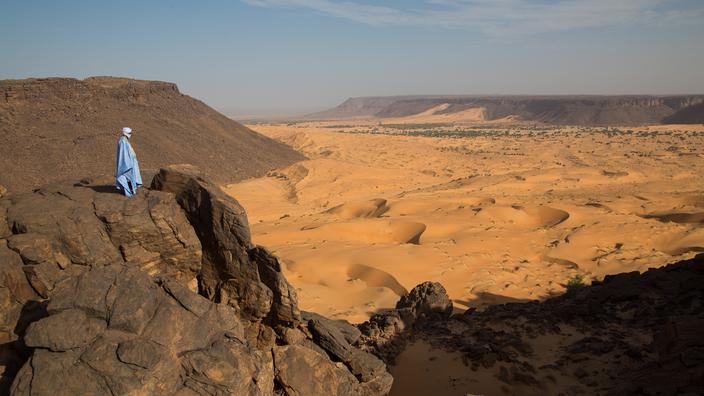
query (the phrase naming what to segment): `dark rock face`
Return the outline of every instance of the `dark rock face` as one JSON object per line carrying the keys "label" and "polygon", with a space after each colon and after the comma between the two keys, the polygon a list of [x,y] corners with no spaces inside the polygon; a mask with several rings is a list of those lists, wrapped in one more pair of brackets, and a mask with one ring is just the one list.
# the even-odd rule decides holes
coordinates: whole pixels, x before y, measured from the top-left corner
{"label": "dark rock face", "polygon": [[159,172],[152,182],[152,188],[173,193],[183,208],[200,239],[204,244],[203,267],[199,277],[199,287],[201,294],[217,302],[232,305],[252,319],[263,319],[271,309],[273,293],[260,280],[257,265],[250,261],[248,251],[253,248],[249,231],[249,227],[245,211],[237,201],[227,195],[209,181],[202,178],[195,168],[188,166],[173,166]]}
{"label": "dark rock face", "polygon": [[45,316],[45,311],[39,301],[39,297],[29,283],[22,268],[23,264],[19,255],[7,247],[7,240],[0,240],[0,373],[0,393],[8,389],[14,376],[31,352],[21,340],[29,323]]}
{"label": "dark rock face", "polygon": [[418,285],[398,301],[395,309],[375,314],[366,322],[359,325],[361,332],[360,343],[364,349],[383,359],[389,363],[394,363],[396,356],[404,349],[407,339],[412,336],[414,329],[432,325],[436,322],[446,321],[452,313],[452,302],[441,284],[434,282],[425,282]]}
{"label": "dark rock face", "polygon": [[316,342],[319,345],[329,353],[341,361],[345,362],[349,362],[352,356],[352,347],[341,332],[334,326],[329,325],[327,322],[316,319],[311,319],[308,324],[308,326],[313,335]]}
{"label": "dark rock face", "polygon": [[665,124],[704,124],[704,102],[692,105],[683,108],[673,114],[665,118],[661,121]]}
{"label": "dark rock face", "polygon": [[261,280],[269,289],[273,291],[273,301],[267,322],[271,324],[283,324],[293,326],[297,325],[301,320],[301,313],[298,308],[297,303],[297,296],[295,290],[288,282],[283,275],[280,264],[277,259],[261,246],[257,246],[249,251],[249,256],[250,260],[256,263]]}
{"label": "dark rock face", "polygon": [[[12,394],[230,394],[234,395],[299,394],[330,390],[337,394],[372,395],[387,394],[393,381],[382,362],[353,345],[359,338],[353,325],[337,323],[334,341],[339,341],[347,354],[337,353],[333,343],[313,332],[309,323],[302,323],[294,289],[287,283],[277,259],[264,248],[252,245],[246,215],[240,205],[192,167],[179,166],[162,169],[152,183],[154,189],[142,189],[135,198],[126,199],[101,180],[46,187],[29,194],[15,195],[0,199],[0,329],[0,362],[3,366],[0,393],[11,390]],[[318,316],[320,323],[334,322]]]}

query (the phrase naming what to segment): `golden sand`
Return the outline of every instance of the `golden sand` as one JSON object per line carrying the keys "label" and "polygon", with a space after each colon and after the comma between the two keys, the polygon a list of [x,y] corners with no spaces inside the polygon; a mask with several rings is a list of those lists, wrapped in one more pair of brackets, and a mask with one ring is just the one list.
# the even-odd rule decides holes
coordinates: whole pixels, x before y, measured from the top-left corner
{"label": "golden sand", "polygon": [[[386,128],[377,121],[359,121],[250,125],[252,129],[293,146],[310,159],[262,177],[227,186],[226,191],[240,201],[249,215],[254,241],[272,250],[282,261],[287,279],[297,288],[301,308],[359,323],[376,311],[393,307],[401,294],[426,280],[442,282],[458,309],[508,301],[539,299],[563,292],[567,281],[579,274],[588,282],[609,274],[646,269],[688,257],[704,249],[704,126],[664,126],[620,129],[540,128],[520,124],[460,138],[434,133],[438,137],[410,136],[423,134],[423,126]],[[408,119],[414,122],[429,121],[420,117]],[[438,114],[426,115],[435,123]]]}

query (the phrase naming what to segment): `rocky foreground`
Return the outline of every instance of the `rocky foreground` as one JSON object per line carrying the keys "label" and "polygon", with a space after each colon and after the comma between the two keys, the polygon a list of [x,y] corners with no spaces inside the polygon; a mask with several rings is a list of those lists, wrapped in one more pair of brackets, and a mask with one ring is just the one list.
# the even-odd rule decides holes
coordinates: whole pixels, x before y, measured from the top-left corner
{"label": "rocky foreground", "polygon": [[393,381],[382,360],[353,346],[361,335],[355,327],[298,311],[296,294],[281,273],[278,260],[263,248],[251,244],[247,217],[240,205],[190,166],[163,168],[154,179],[151,189],[143,189],[134,199],[127,199],[114,191],[109,180],[85,180],[73,185],[54,185],[25,194],[0,199],[0,322],[2,381],[1,391],[17,395],[134,394],[198,394],[375,395],[388,393]]}
{"label": "rocky foreground", "polygon": [[192,166],[173,166],[160,170],[149,187],[130,200],[115,192],[111,180],[96,179],[44,187],[30,193],[0,197],[0,393],[43,395],[106,394],[180,394],[382,395],[390,392],[393,380],[384,362],[392,364],[408,343],[423,340],[435,347],[461,353],[468,378],[476,377],[468,389],[491,388],[506,394],[703,394],[704,386],[704,255],[642,274],[636,272],[607,277],[602,283],[572,287],[567,294],[539,302],[506,304],[456,315],[443,286],[426,281],[401,298],[395,309],[374,315],[369,321],[357,326],[299,310],[296,294],[283,275],[277,258],[251,242],[247,217],[242,207]]}
{"label": "rocky foreground", "polygon": [[[635,272],[610,276],[589,286],[573,285],[567,293],[542,302],[512,303],[492,306],[481,313],[472,309],[450,317],[451,305],[441,284],[429,282],[418,286],[400,301],[395,310],[375,315],[361,327],[363,346],[391,364],[410,342],[423,341],[440,350],[460,355],[467,375],[452,379],[458,394],[468,390],[473,394],[568,395],[608,394],[613,395],[704,395],[704,253],[691,259],[641,273]],[[403,303],[409,299],[422,301],[426,314],[411,310]]]}

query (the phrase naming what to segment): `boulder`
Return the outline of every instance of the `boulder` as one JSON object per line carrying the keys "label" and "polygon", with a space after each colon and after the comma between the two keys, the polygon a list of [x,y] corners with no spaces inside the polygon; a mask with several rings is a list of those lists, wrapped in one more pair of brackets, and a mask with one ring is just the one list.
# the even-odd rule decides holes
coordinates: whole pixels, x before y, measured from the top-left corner
{"label": "boulder", "polygon": [[[117,247],[112,244],[105,226],[95,214],[93,202],[95,191],[88,186],[67,186],[51,186],[32,193],[11,196],[12,205],[7,209],[7,220],[15,234],[28,234],[41,235],[52,241],[58,252],[66,256],[72,264],[98,266],[122,260]],[[120,195],[114,194],[116,198]]]}
{"label": "boulder", "polygon": [[24,338],[25,344],[30,347],[39,348],[46,348],[56,352],[61,352],[85,346],[94,340],[97,336],[105,330],[106,326],[105,322],[95,318],[88,317],[83,311],[76,309],[70,309],[33,323],[30,325]]}
{"label": "boulder", "polygon": [[[166,275],[187,283],[193,281],[200,271],[202,251],[200,241],[174,196],[170,194],[142,189],[135,197],[128,199],[104,184],[113,182],[109,179],[83,180],[73,185],[58,184],[40,189],[35,192],[11,196],[5,216],[0,219],[0,233],[3,228],[3,219],[14,234],[8,237],[10,247],[18,252],[26,265],[52,263],[63,271],[73,264],[85,266],[102,266],[117,262],[125,262],[143,269],[153,275]],[[45,280],[45,294],[50,292],[53,285],[53,267],[46,266],[42,269],[31,269],[35,278]]]}
{"label": "boulder", "polygon": [[[192,167],[161,169],[152,184],[160,190],[142,189],[130,200],[115,192],[111,180],[89,179],[73,184],[56,184],[28,193],[0,199],[0,319],[2,375],[0,393],[44,395],[65,394],[204,394],[261,395],[284,391],[290,394],[316,394],[318,389],[341,394],[381,395],[389,392],[392,380],[382,363],[353,346],[360,338],[360,332],[348,323],[310,314],[303,325],[294,288],[286,281],[279,261],[268,251],[251,243],[246,215],[240,205]],[[309,381],[301,382],[301,373],[309,373]],[[282,343],[296,348],[286,353]]]}
{"label": "boulder", "polygon": [[248,251],[253,248],[246,213],[240,204],[233,198],[229,196],[192,166],[186,165],[176,165],[166,168],[162,168],[152,181],[151,188],[157,190],[174,194],[203,245],[202,269],[199,276],[199,289],[201,294],[214,301],[230,304],[235,307],[248,319],[259,320],[267,317],[273,302],[273,293],[260,279],[258,266],[250,260]]}
{"label": "boulder", "polygon": [[273,325],[280,324],[296,327],[301,320],[301,314],[298,308],[298,304],[297,295],[294,288],[291,286],[283,275],[279,261],[263,247],[258,246],[249,250],[249,256],[251,261],[257,264],[258,272],[262,282],[273,292],[273,303],[269,315],[269,323]]}
{"label": "boulder", "polygon": [[363,350],[370,352],[384,360],[386,363],[393,364],[397,355],[402,351],[406,343],[406,337],[408,330],[412,329],[412,322],[409,324],[403,320],[398,310],[392,310],[372,315],[369,320],[359,325],[358,326],[362,334],[360,340],[361,346]]}
{"label": "boulder", "polygon": [[405,348],[406,339],[413,330],[425,326],[432,326],[435,322],[444,323],[452,314],[452,303],[442,285],[434,282],[425,282],[413,288],[408,294],[401,297],[394,309],[372,315],[368,321],[358,325],[361,335],[360,343],[363,349],[374,354],[388,363],[394,363],[396,356]]}
{"label": "boulder", "polygon": [[358,395],[362,393],[361,387],[353,375],[340,363],[336,364],[330,361],[324,356],[314,351],[298,345],[275,347],[273,351],[276,380],[281,387],[281,391],[289,396],[324,395]]}
{"label": "boulder", "polygon": [[383,361],[371,354],[360,350],[353,350],[349,359],[348,365],[352,374],[356,376],[361,382],[373,381],[377,378],[386,374],[386,366]]}
{"label": "boulder", "polygon": [[416,321],[422,321],[436,319],[447,319],[452,313],[453,305],[445,289],[440,283],[434,282],[425,282],[416,286],[406,295],[401,297],[396,306],[397,310],[406,308],[410,309]]}
{"label": "boulder", "polygon": [[[122,264],[116,264],[108,268],[96,268],[80,276],[76,282],[63,284],[55,293],[55,300],[50,305],[51,315],[30,325],[25,338],[27,345],[37,349],[13,384],[13,394],[48,394],[51,388],[65,394],[73,392],[84,393],[76,388],[85,375],[86,389],[100,393],[109,389],[108,393],[172,393],[193,381],[200,382],[198,364],[220,368],[235,361],[242,362],[235,372],[243,375],[224,379],[233,390],[228,394],[258,394],[256,390],[238,393],[246,388],[234,386],[234,382],[250,384],[261,378],[273,377],[259,372],[272,371],[271,358],[264,354],[251,352],[243,343],[242,325],[231,308],[217,305],[181,286],[166,282],[160,285],[139,269]],[[223,345],[238,352],[239,359],[229,360],[232,356],[212,351]],[[211,363],[204,363],[196,353],[210,354],[216,356]],[[191,368],[182,379],[179,367]],[[86,296],[96,297],[91,304],[86,304]],[[46,388],[36,388],[35,383],[46,383]],[[99,304],[105,304],[110,310],[100,309]],[[49,387],[48,379],[55,381],[53,388]],[[247,371],[244,367],[259,367]],[[107,283],[111,278],[116,283]]]}
{"label": "boulder", "polygon": [[312,319],[322,323],[326,326],[333,327],[342,334],[348,343],[352,345],[356,344],[360,338],[361,334],[360,330],[345,320],[332,320],[313,312],[305,312],[304,310],[301,314],[303,320],[308,324]]}
{"label": "boulder", "polygon": [[[7,309],[0,310],[0,315],[8,315],[10,305],[23,304],[29,300],[38,298],[36,294],[30,286],[22,269],[23,265],[21,257],[7,246],[7,241],[0,239],[0,294],[6,298],[2,300],[9,305],[3,306]],[[0,326],[6,322],[0,321]]]}
{"label": "boulder", "polygon": [[285,327],[280,330],[282,341],[287,345],[297,345],[303,343],[307,338],[304,332],[297,328],[291,328]]}
{"label": "boulder", "polygon": [[221,394],[226,395],[273,395],[274,383],[274,370],[272,354],[250,348],[238,340],[225,338],[217,341],[210,348],[187,353],[182,360],[182,365],[186,378],[183,386],[196,394],[209,395]]}
{"label": "boulder", "polygon": [[342,333],[334,326],[329,325],[329,322],[322,321],[317,319],[311,319],[308,323],[308,327],[313,335],[315,342],[329,353],[340,361],[347,363],[351,360],[353,348],[347,341]]}
{"label": "boulder", "polygon": [[104,223],[113,245],[118,246],[124,260],[128,263],[142,268],[152,275],[165,275],[187,284],[196,278],[201,269],[202,255],[202,247],[199,239],[173,195],[157,191],[140,190],[138,195],[130,199],[116,199],[115,194],[97,194],[94,200],[95,213]]}

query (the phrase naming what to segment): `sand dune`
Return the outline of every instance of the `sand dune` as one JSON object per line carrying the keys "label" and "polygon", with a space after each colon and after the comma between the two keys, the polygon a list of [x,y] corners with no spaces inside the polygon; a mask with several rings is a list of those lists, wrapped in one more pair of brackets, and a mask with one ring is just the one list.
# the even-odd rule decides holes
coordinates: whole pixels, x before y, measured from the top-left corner
{"label": "sand dune", "polygon": [[447,201],[420,198],[412,199],[403,199],[392,201],[389,205],[388,216],[402,216],[418,214],[422,214],[441,211],[447,211],[458,210],[466,208],[478,209],[484,206],[495,204],[494,198],[475,198],[469,197],[461,200]]}
{"label": "sand dune", "polygon": [[325,213],[333,214],[338,216],[343,219],[362,218],[376,218],[388,211],[387,201],[381,198],[369,200],[370,201],[348,203],[337,206],[326,211]]}
{"label": "sand dune", "polygon": [[482,107],[477,107],[455,112],[446,112],[452,106],[448,103],[443,103],[416,114],[400,117],[385,118],[383,123],[437,123],[460,122],[473,122],[486,121],[486,108]]}
{"label": "sand dune", "polygon": [[401,296],[408,294],[408,292],[393,276],[386,272],[372,267],[361,264],[353,264],[348,269],[347,273],[350,278],[363,280],[367,285],[375,287],[384,287],[393,291],[398,295]]}
{"label": "sand dune", "polygon": [[704,212],[690,213],[676,212],[664,213],[653,213],[642,215],[643,218],[650,219],[655,219],[664,222],[687,223],[704,223]]}
{"label": "sand dune", "polygon": [[569,213],[565,211],[545,206],[527,206],[514,205],[510,206],[496,206],[484,209],[477,214],[478,217],[488,216],[490,220],[514,224],[519,226],[532,227],[545,227],[549,228],[561,223],[569,218]]}
{"label": "sand dune", "polygon": [[[283,260],[285,274],[298,291],[302,308],[359,323],[381,309],[393,307],[399,294],[426,280],[442,282],[457,307],[480,307],[504,301],[539,299],[563,292],[568,281],[579,274],[587,283],[613,273],[640,271],[692,255],[704,247],[700,216],[704,203],[704,171],[699,154],[704,155],[704,128],[646,127],[627,133],[596,133],[574,128],[536,131],[518,126],[470,137],[412,136],[371,133],[378,125],[364,121],[345,121],[346,127],[338,122],[251,126],[259,132],[296,147],[310,159],[259,178],[228,186],[227,191],[238,199],[249,213],[254,242],[270,248]],[[672,156],[672,145],[695,156]]]}
{"label": "sand dune", "polygon": [[331,223],[319,225],[311,225],[303,227],[300,234],[303,238],[314,239],[360,241],[374,243],[378,242],[391,243],[408,243],[419,244],[421,236],[426,228],[426,224],[402,220],[359,220],[359,221]]}
{"label": "sand dune", "polygon": [[687,253],[700,252],[704,251],[704,230],[700,229],[696,229],[691,231],[683,231],[677,232],[673,235],[666,236],[661,238],[657,246],[659,250],[673,256],[679,256]]}

